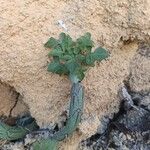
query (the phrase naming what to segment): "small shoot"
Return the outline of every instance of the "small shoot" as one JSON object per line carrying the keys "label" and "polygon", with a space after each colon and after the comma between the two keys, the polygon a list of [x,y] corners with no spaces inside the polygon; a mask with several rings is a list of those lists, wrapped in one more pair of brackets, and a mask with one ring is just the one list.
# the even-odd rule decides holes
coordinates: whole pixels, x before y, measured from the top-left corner
{"label": "small shoot", "polygon": [[68,35],[64,33],[62,33],[59,35],[59,39],[56,39],[52,37],[45,43],[45,47],[50,48],[51,50],[49,53],[49,57],[51,57],[54,59],[49,63],[48,67],[48,71],[54,73],[61,75],[65,75],[69,76],[70,80],[75,83],[82,81],[85,75],[85,71],[90,67],[94,66],[96,60],[97,61],[101,61],[109,56],[108,52],[104,49],[100,47],[98,47],[93,53],[92,50],[93,46],[94,48],[94,43],[91,39],[91,34],[89,33],[87,33],[83,36],[82,36],[75,41],[73,41],[71,37]]}

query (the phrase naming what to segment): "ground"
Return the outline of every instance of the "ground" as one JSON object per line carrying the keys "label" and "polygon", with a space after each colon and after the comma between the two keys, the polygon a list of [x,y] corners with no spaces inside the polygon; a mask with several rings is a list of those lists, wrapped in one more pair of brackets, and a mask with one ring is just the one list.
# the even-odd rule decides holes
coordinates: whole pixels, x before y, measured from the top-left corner
{"label": "ground", "polygon": [[[117,0],[108,1],[100,0],[76,0],[72,1],[68,0],[28,0],[24,1],[14,0],[1,0],[0,5],[0,59],[0,90],[0,99],[1,107],[0,115],[8,116],[13,107],[12,115],[16,116],[18,114],[30,111],[31,115],[36,119],[38,124],[42,127],[54,124],[59,121],[60,116],[68,107],[69,102],[70,82],[66,77],[52,74],[47,72],[47,64],[49,60],[47,55],[49,50],[44,48],[44,43],[52,36],[57,38],[60,32],[66,32],[75,39],[86,32],[90,32],[95,43],[95,46],[102,46],[110,52],[110,57],[105,61],[97,63],[95,67],[89,70],[83,82],[85,89],[85,100],[84,111],[81,123],[79,127],[80,137],[77,132],[73,137],[69,139],[62,145],[62,149],[66,149],[71,150],[75,149],[80,141],[89,137],[95,133],[101,125],[100,119],[106,115],[111,115],[119,110],[119,105],[120,101],[118,97],[118,90],[129,77],[129,83],[132,90],[137,92],[145,91],[149,91],[150,84],[149,73],[150,75],[149,63],[149,57],[145,57],[139,43],[150,44],[150,0],[125,0],[121,1]],[[11,89],[20,95],[20,99],[16,100],[15,94],[10,94]],[[65,23],[66,27],[65,29],[60,24],[60,20]],[[142,51],[143,56],[137,52]],[[149,55],[149,47],[146,54]]]}

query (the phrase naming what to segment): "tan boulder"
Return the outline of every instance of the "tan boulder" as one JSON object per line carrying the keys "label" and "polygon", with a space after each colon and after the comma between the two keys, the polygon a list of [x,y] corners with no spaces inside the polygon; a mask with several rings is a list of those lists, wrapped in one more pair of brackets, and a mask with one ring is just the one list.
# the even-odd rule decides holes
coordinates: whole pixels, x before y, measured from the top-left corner
{"label": "tan boulder", "polygon": [[[49,50],[44,48],[43,44],[47,41],[50,36],[58,37],[59,33],[66,30],[57,23],[61,20],[65,23],[67,29],[67,33],[74,38],[76,38],[88,31],[92,34],[93,39],[97,46],[101,45],[109,50],[111,54],[110,58],[106,61],[102,61],[101,63],[97,63],[95,67],[90,69],[87,73],[83,83],[85,87],[85,97],[84,116],[80,125],[79,129],[82,133],[81,138],[77,138],[76,144],[80,141],[80,139],[88,137],[95,133],[100,124],[101,123],[96,120],[107,114],[111,114],[118,111],[119,100],[117,94],[119,88],[130,73],[130,62],[136,53],[138,40],[149,41],[150,37],[150,31],[149,27],[150,23],[150,1],[133,0],[131,1],[125,0],[121,1],[117,0],[108,1],[100,0],[90,0],[86,1],[76,0],[72,1],[54,0],[49,1],[45,0],[31,0],[23,1],[17,0],[13,1],[5,0],[0,1],[0,11],[1,15],[0,20],[0,67],[0,80],[10,86],[14,87],[15,89],[23,98],[24,103],[28,106],[32,116],[35,117],[38,123],[41,127],[53,124],[60,121],[59,120],[60,115],[67,109],[69,102],[69,97],[71,84],[67,78],[63,76],[61,77],[57,75],[47,72],[47,65],[49,60],[47,55]],[[10,109],[14,100],[6,97],[5,103],[0,97],[1,108],[6,103],[5,113],[8,114],[7,108]],[[95,116],[95,120],[92,127],[88,118],[91,119],[91,115]],[[140,58],[147,65],[148,65],[144,58]],[[134,84],[133,88],[141,88]],[[84,132],[83,127],[89,129]],[[144,83],[140,84],[141,87]],[[145,66],[143,69],[147,69]],[[69,141],[67,145],[69,146]]]}

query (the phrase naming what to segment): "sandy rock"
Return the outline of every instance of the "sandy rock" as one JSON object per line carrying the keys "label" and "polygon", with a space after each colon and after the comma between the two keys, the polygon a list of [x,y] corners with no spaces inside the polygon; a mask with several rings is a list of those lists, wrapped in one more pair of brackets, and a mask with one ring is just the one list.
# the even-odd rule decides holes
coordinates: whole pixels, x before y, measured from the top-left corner
{"label": "sandy rock", "polygon": [[132,90],[138,92],[146,92],[150,91],[150,45],[143,44],[144,46],[141,45],[138,50],[139,53],[136,55],[135,56],[132,61],[131,64],[130,69],[131,67],[131,76],[129,82]]}
{"label": "sandy rock", "polygon": [[0,83],[0,103],[1,101],[0,108],[0,115],[4,115],[8,116],[10,112],[10,110],[13,106],[15,102],[16,98],[16,94],[12,91],[11,87],[7,86],[4,84]]}
{"label": "sandy rock", "polygon": [[[85,1],[77,0],[73,1],[53,0],[49,1],[43,0],[28,0],[24,1],[16,0],[12,1],[6,0],[1,0],[0,5],[0,11],[1,15],[0,20],[0,43],[1,47],[0,52],[0,80],[13,87],[20,93],[23,98],[23,100],[28,106],[33,117],[35,117],[40,126],[46,125],[57,122],[59,117],[67,107],[69,102],[70,87],[71,87],[69,80],[63,77],[47,72],[47,67],[48,59],[47,55],[49,50],[45,49],[43,45],[47,40],[51,36],[57,37],[65,29],[58,25],[58,20],[63,20],[70,35],[74,38],[76,38],[88,31],[92,34],[93,39],[97,45],[102,45],[110,51],[111,55],[109,59],[100,63],[97,63],[95,67],[89,70],[83,82],[85,89],[85,100],[84,113],[87,119],[91,114],[95,114],[100,120],[103,115],[112,113],[117,111],[119,102],[117,96],[117,92],[124,79],[129,75],[129,68],[130,62],[135,54],[137,49],[137,43],[133,41],[142,40],[148,41],[150,38],[150,32],[149,28],[150,20],[149,15],[150,17],[150,1],[132,0],[134,1],[125,0],[121,1],[117,0],[108,1],[100,0],[89,0]],[[93,133],[93,129],[87,131],[89,136]],[[78,137],[76,142],[81,141]],[[93,128],[96,130],[95,123]],[[98,127],[101,124],[97,124]]]}
{"label": "sandy rock", "polygon": [[20,98],[19,102],[18,100],[17,102],[18,96],[18,94],[13,87],[11,87],[6,84],[0,82],[0,116],[10,116],[8,115],[16,116],[20,115],[22,113],[27,112],[27,107]]}

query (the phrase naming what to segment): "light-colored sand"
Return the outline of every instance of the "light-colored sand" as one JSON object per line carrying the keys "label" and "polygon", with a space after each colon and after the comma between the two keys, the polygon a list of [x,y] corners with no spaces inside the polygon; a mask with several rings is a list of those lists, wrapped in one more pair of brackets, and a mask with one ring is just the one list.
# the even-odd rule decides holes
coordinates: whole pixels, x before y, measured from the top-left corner
{"label": "light-colored sand", "polygon": [[[67,0],[13,0],[1,0],[0,5],[0,81],[5,83],[15,88],[23,97],[23,101],[27,104],[30,109],[31,115],[36,118],[37,121],[40,126],[46,125],[57,122],[60,115],[68,106],[69,101],[70,83],[68,79],[51,73],[46,72],[48,59],[47,55],[49,50],[45,49],[43,45],[51,36],[57,37],[64,29],[58,25],[58,20],[63,20],[68,30],[68,33],[74,38],[76,38],[88,31],[92,34],[93,39],[98,47],[98,45],[103,46],[109,50],[111,54],[110,58],[106,61],[102,61],[101,63],[97,63],[95,67],[89,70],[83,82],[85,89],[85,103],[83,119],[79,128],[82,134],[79,138],[78,134],[70,140],[77,144],[81,138],[85,138],[95,133],[100,124],[97,120],[101,118],[103,115],[110,114],[117,111],[118,109],[119,100],[117,96],[117,92],[122,83],[130,73],[130,62],[136,53],[138,40],[142,40],[146,42],[150,41],[150,0],[114,0],[110,1],[102,0],[73,0],[75,1]],[[0,98],[0,108],[3,107],[3,111],[0,111],[1,114],[8,114],[8,109],[10,109],[13,100],[9,98],[5,100]],[[143,82],[143,76],[147,82],[147,77],[140,75],[139,82]],[[135,61],[133,66],[138,68],[138,62]],[[73,142],[69,142],[63,145],[69,146]],[[135,82],[138,80],[134,79],[132,83],[137,87]],[[147,85],[140,83],[141,86],[144,86],[147,90]],[[73,148],[63,148],[66,150],[73,150]],[[143,71],[147,70],[147,67],[143,67]],[[92,117],[92,124],[89,122]],[[150,64],[147,61],[143,63]],[[145,75],[148,76],[149,72]]]}

